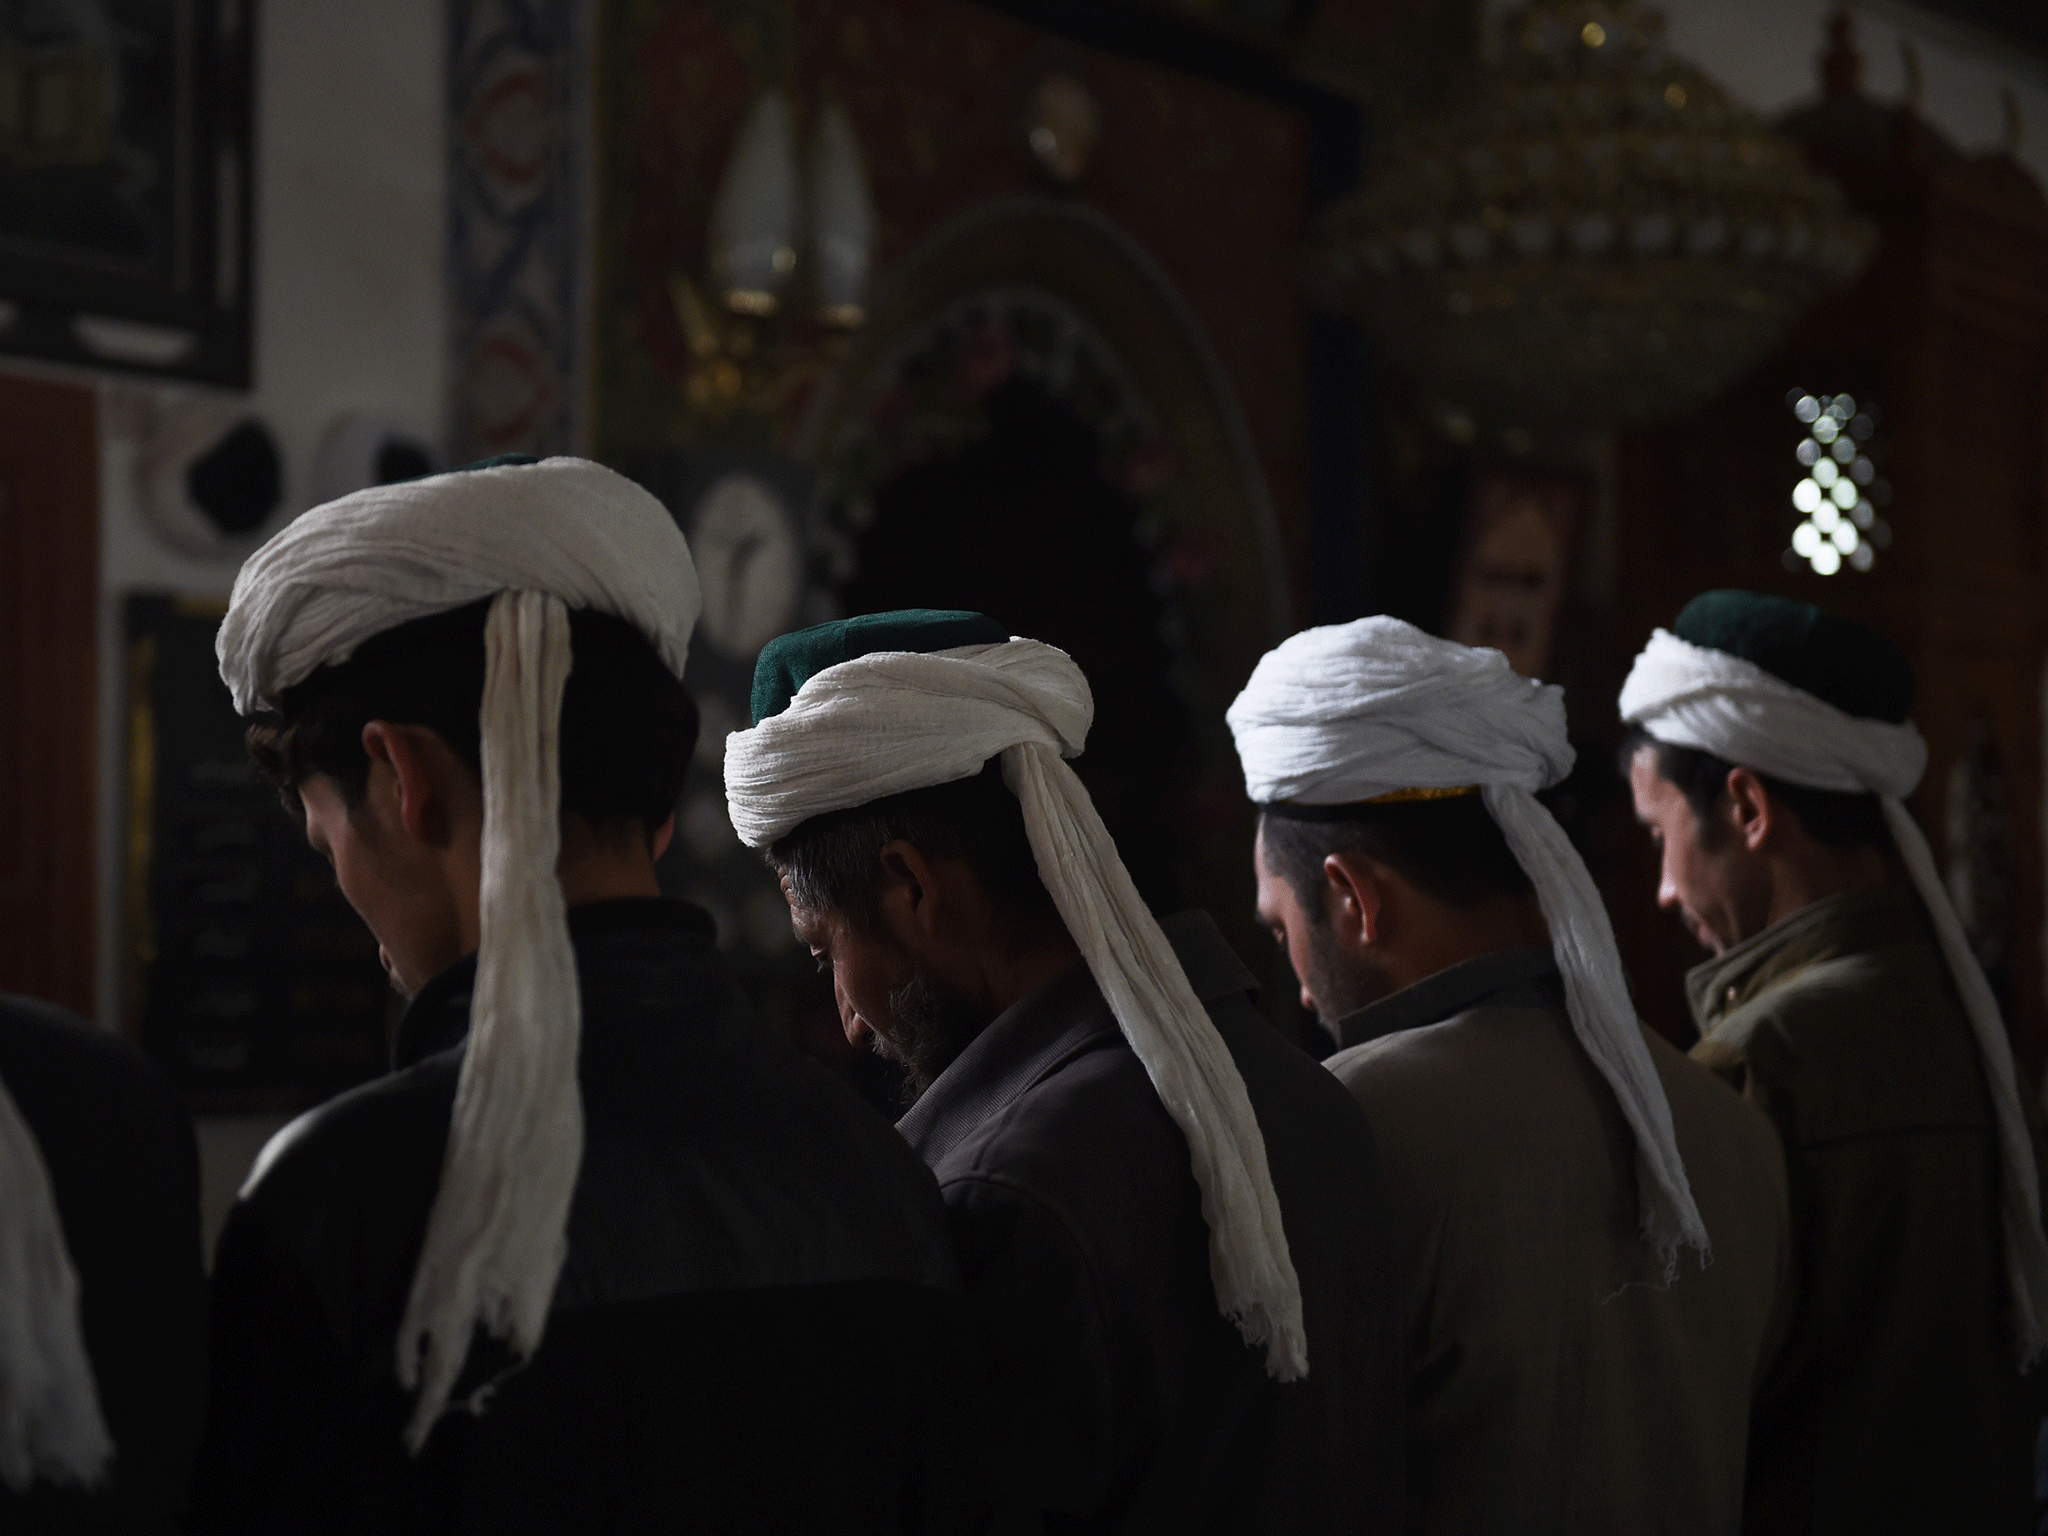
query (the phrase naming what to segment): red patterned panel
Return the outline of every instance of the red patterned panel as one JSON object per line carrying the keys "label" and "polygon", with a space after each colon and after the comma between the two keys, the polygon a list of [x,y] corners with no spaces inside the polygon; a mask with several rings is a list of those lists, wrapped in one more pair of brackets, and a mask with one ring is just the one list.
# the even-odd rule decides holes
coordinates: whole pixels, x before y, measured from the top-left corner
{"label": "red patterned panel", "polygon": [[94,1009],[94,941],[95,655],[98,525],[96,428],[92,393],[74,386],[0,378],[0,989],[38,995],[90,1016]]}

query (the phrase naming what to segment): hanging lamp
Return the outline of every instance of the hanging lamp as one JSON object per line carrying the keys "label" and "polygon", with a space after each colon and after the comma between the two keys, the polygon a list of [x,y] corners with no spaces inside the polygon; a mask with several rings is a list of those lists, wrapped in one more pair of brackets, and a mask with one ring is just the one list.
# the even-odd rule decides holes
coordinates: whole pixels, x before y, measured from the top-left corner
{"label": "hanging lamp", "polygon": [[1394,140],[1369,168],[1361,188],[1330,213],[1318,255],[1327,292],[1368,324],[1388,353],[1449,405],[1504,427],[1606,427],[1672,417],[1709,398],[1761,359],[1807,306],[1857,276],[1876,245],[1875,229],[1847,210],[1840,189],[1808,166],[1795,146],[1665,46],[1662,14],[1633,0],[1541,0],[1506,13],[1502,55]]}

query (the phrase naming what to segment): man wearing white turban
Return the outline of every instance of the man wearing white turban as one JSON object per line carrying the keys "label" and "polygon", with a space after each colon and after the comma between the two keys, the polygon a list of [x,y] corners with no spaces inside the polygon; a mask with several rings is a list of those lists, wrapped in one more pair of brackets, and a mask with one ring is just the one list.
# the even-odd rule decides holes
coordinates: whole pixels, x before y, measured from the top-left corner
{"label": "man wearing white turban", "polygon": [[1382,1152],[1406,1255],[1405,1297],[1410,1338],[1410,1485],[1415,1529],[1427,1533],[1732,1533],[1739,1526],[1750,1394],[1767,1357],[1788,1254],[1784,1175],[1768,1126],[1731,1091],[1639,1025],[1629,1000],[1606,913],[1578,854],[1534,793],[1561,781],[1572,763],[1560,690],[1516,676],[1500,651],[1466,648],[1384,616],[1301,632],[1264,657],[1228,713],[1251,798],[1261,810],[1255,860],[1260,916],[1291,957],[1304,995],[1343,1047],[1327,1064],[1364,1106]]}
{"label": "man wearing white turban", "polygon": [[953,1385],[966,1321],[932,1177],[848,1087],[747,1018],[704,912],[661,897],[655,873],[698,724],[681,676],[700,599],[690,555],[666,510],[639,487],[594,463],[512,460],[358,493],[307,513],[252,557],[239,576],[217,649],[259,763],[276,779],[410,997],[393,1042],[394,1071],[302,1117],[267,1146],[222,1231],[215,1263],[212,1398],[192,1528],[231,1531],[956,1530],[966,1506]]}
{"label": "man wearing white turban", "polygon": [[986,1462],[1001,1529],[1233,1536],[1252,1531],[1393,1531],[1402,1523],[1399,1336],[1377,1163],[1364,1120],[1339,1087],[1256,1016],[1252,981],[1203,913],[1153,920],[1067,758],[1079,755],[1094,712],[1087,682],[1065,654],[970,613],[914,610],[843,620],[771,641],[756,665],[752,728],[728,737],[724,771],[734,827],[779,870],[797,933],[831,972],[844,1030],[902,1062],[917,1098],[898,1128],[940,1178],[989,1379]]}
{"label": "man wearing white turban", "polygon": [[1883,636],[1805,603],[1731,590],[1697,597],[1640,654],[1622,692],[1623,756],[1638,813],[1661,848],[1660,906],[1675,907],[1712,957],[1687,975],[1686,991],[1702,1035],[1693,1057],[1731,1077],[1776,1123],[1792,1178],[1797,1300],[1785,1346],[1758,1401],[1750,1527],[1772,1533],[2027,1529],[2041,1376],[2023,1377],[2048,1347],[2048,1244],[2041,1227],[2038,1108],[2017,1075],[2000,1010],[1904,799],[1922,779],[1928,749],[1909,718],[1915,682],[1908,660]]}

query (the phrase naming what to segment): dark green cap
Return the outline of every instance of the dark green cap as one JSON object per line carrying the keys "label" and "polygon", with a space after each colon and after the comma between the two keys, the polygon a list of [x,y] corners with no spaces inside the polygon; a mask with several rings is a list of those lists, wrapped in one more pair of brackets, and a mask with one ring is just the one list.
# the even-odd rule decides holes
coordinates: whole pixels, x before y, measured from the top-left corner
{"label": "dark green cap", "polygon": [[1855,717],[1904,724],[1910,713],[1915,687],[1914,671],[1904,654],[1883,634],[1805,602],[1739,590],[1709,591],[1688,602],[1671,628],[1675,636],[1692,644],[1741,657],[1784,681]]}
{"label": "dark green cap", "polygon": [[880,652],[933,652],[967,645],[1004,643],[1011,638],[1008,629],[991,619],[971,611],[911,609],[859,616],[825,623],[778,637],[765,645],[757,660],[751,692],[752,721],[755,725],[782,712],[807,680],[820,671],[864,655]]}

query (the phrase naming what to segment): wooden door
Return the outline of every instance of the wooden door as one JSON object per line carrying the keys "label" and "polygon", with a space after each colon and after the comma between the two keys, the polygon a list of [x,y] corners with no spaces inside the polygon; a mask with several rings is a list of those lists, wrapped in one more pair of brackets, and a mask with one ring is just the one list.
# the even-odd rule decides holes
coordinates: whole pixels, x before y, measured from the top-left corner
{"label": "wooden door", "polygon": [[88,388],[0,376],[0,989],[40,996],[90,1016],[95,1008],[96,612],[97,608],[98,504],[95,399]]}

